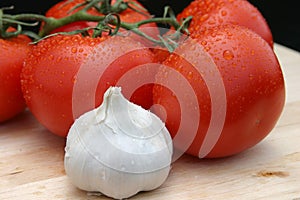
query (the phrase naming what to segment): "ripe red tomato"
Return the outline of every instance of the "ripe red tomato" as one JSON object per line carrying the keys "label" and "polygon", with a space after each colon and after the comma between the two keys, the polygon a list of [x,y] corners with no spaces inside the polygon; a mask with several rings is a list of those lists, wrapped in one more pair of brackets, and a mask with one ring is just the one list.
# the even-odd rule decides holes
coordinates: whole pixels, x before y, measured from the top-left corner
{"label": "ripe red tomato", "polygon": [[20,113],[25,109],[25,102],[21,90],[20,79],[20,75],[24,60],[30,50],[29,42],[31,41],[29,38],[23,35],[18,36],[13,38],[7,39],[0,39],[0,48],[1,52],[0,57],[0,115],[0,122],[8,120]]}
{"label": "ripe red tomato", "polygon": [[[84,0],[77,0],[69,1],[65,0],[58,3],[53,6],[44,14],[48,17],[53,17],[59,19],[70,15],[83,8],[82,6],[74,10],[73,8],[86,1]],[[123,2],[132,2],[131,7],[141,12],[137,12],[131,9],[127,9],[119,13],[120,19],[123,22],[132,23],[144,20],[151,18],[150,13],[144,8],[142,4],[135,0],[126,0]],[[56,32],[72,31],[86,28],[87,27],[95,27],[99,22],[83,21],[78,21],[59,28],[53,31]],[[144,32],[153,37],[157,37],[159,31],[152,28],[157,27],[155,23],[149,23],[141,26]],[[89,14],[97,16],[102,16],[103,14],[98,12],[95,8],[88,9]],[[116,3],[116,0],[112,0],[112,4]],[[147,28],[151,28],[147,32]]]}
{"label": "ripe red tomato", "polygon": [[[99,106],[102,101],[102,96],[108,87],[116,84],[123,74],[136,66],[153,62],[154,57],[151,51],[144,48],[141,44],[134,41],[127,37],[117,37],[104,36],[100,38],[83,37],[79,35],[70,35],[68,36],[58,35],[43,40],[33,47],[32,54],[27,57],[21,76],[22,82],[22,88],[26,102],[29,108],[38,121],[55,134],[65,137],[69,129],[75,118],[87,111]],[[140,95],[146,105],[151,104],[152,98],[143,98],[144,93],[147,97],[147,86],[135,95]],[[136,81],[138,78],[133,77],[128,83]]]}
{"label": "ripe red tomato", "polygon": [[244,26],[252,30],[258,34],[262,37],[268,42],[271,47],[273,47],[273,39],[272,34],[268,25],[265,19],[258,9],[246,0],[193,0],[182,12],[178,14],[177,18],[179,19],[185,18],[189,16],[194,16],[189,27],[189,31],[193,34],[195,32],[199,32],[199,30],[205,31],[205,29],[210,28],[214,26],[228,23],[238,25]]}
{"label": "ripe red tomato", "polygon": [[176,147],[192,155],[202,157],[222,157],[232,155],[245,150],[255,145],[268,135],[275,125],[283,109],[285,98],[284,78],[276,56],[267,42],[254,32],[244,27],[229,25],[218,26],[199,33],[194,32],[192,42],[187,41],[181,46],[163,62],[165,67],[161,67],[156,77],[157,83],[154,87],[154,103],[161,105],[161,109],[154,109],[159,116],[166,116],[166,125],[172,136]]}

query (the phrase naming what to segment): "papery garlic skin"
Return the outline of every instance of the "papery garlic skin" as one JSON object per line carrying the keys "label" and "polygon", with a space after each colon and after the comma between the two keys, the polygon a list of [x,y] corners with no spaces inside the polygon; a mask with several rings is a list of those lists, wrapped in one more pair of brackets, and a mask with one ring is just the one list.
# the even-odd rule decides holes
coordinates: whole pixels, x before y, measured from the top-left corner
{"label": "papery garlic skin", "polygon": [[164,124],[157,116],[141,107],[130,102],[124,98],[119,87],[110,87],[105,93],[101,106],[84,114],[76,120],[70,129],[67,138],[64,163],[66,173],[74,185],[81,189],[92,192],[100,192],[105,195],[117,199],[123,199],[134,195],[140,191],[145,191],[152,190],[162,185],[168,176],[172,159],[173,148],[171,137]]}

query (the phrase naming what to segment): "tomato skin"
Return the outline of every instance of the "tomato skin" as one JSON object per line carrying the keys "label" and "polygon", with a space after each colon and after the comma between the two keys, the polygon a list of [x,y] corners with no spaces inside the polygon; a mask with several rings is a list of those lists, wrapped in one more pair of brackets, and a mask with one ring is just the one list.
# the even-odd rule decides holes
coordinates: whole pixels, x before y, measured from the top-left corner
{"label": "tomato skin", "polygon": [[201,30],[205,31],[205,29],[210,28],[217,25],[227,24],[228,23],[247,27],[255,32],[265,39],[272,48],[273,46],[273,37],[270,29],[268,25],[266,20],[257,8],[252,5],[251,3],[246,0],[195,0],[188,5],[182,12],[178,14],[177,18],[180,19],[185,18],[189,16],[194,16],[189,27],[189,30],[192,34]]}
{"label": "tomato skin", "polygon": [[[193,36],[203,48],[210,55],[217,67],[222,78],[226,94],[226,114],[223,128],[219,137],[213,148],[205,157],[211,158],[222,157],[233,155],[243,151],[255,145],[268,135],[275,125],[282,111],[285,100],[285,93],[284,80],[282,72],[276,56],[270,46],[258,35],[252,31],[244,27],[232,25],[224,25],[208,29],[204,32],[194,33]],[[202,77],[191,64],[178,55],[172,54],[163,63],[163,64],[176,70],[184,76],[190,83],[197,97],[200,111],[200,121],[193,121],[191,116],[190,124],[186,127],[199,125],[197,133],[186,153],[196,156],[198,156],[209,126],[212,115],[212,98],[209,93],[208,86]],[[154,103],[160,104],[165,108],[167,115],[166,125],[170,132],[173,138],[176,136],[180,122],[181,124],[178,101],[172,92],[168,91],[164,87],[156,85],[154,88]],[[158,83],[165,77],[166,81],[172,78],[167,76],[166,71],[160,71],[157,75]],[[184,45],[180,48],[187,50],[194,48],[190,45]],[[189,138],[190,132],[185,130],[186,138]],[[155,110],[158,115],[162,115],[161,110]],[[178,84],[178,90],[182,90],[179,82]],[[196,106],[191,104],[191,109]]]}
{"label": "tomato skin", "polygon": [[[28,56],[21,74],[22,84],[22,89],[27,104],[30,110],[40,123],[55,134],[65,138],[71,125],[74,121],[73,112],[73,98],[74,86],[79,80],[78,74],[83,65],[91,56],[95,61],[87,66],[89,71],[93,72],[105,67],[101,64],[102,60],[108,59],[109,51],[124,53],[127,48],[134,46],[136,49],[142,45],[133,41],[128,38],[118,37],[104,49],[100,49],[99,44],[113,39],[109,36],[99,38],[83,37],[79,35],[58,35],[43,40],[33,47],[32,54]],[[128,70],[136,66],[154,61],[154,55],[147,49],[141,49],[122,55],[112,63],[109,66],[104,72],[95,90],[96,95],[94,100],[96,104],[80,110],[81,114],[100,105],[105,90],[110,86],[116,84],[119,78]],[[83,102],[90,98],[90,94],[85,92],[90,90],[89,84],[96,80],[89,80],[91,77],[85,77],[83,89],[81,96]],[[103,51],[103,54],[96,56],[99,51]]]}
{"label": "tomato skin", "polygon": [[16,36],[18,37],[7,39],[0,39],[0,47],[1,51],[0,58],[0,116],[0,123],[10,119],[14,117],[20,113],[26,108],[25,101],[22,94],[20,80],[20,75],[24,60],[29,52],[30,48],[29,42],[32,42],[28,37],[23,35]]}

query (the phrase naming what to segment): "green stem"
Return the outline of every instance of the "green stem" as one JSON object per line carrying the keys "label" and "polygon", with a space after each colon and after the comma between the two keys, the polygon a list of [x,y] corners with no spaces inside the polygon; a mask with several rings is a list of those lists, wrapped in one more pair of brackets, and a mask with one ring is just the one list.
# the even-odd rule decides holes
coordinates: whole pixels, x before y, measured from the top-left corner
{"label": "green stem", "polygon": [[104,19],[106,17],[104,16],[99,16],[91,15],[86,12],[82,10],[81,10],[69,16],[63,17],[65,18],[56,19],[52,18],[48,18],[48,21],[44,21],[45,23],[43,27],[40,31],[39,34],[42,38],[43,37],[49,34],[54,30],[58,28],[74,22],[83,21],[91,21],[98,22]]}
{"label": "green stem", "polygon": [[[106,23],[112,26],[117,27],[117,29],[122,28],[133,32],[157,44],[163,45],[165,42],[160,39],[158,40],[146,34],[138,29],[141,26],[146,24],[153,23],[167,24],[175,28],[176,31],[181,32],[187,32],[187,27],[189,22],[191,18],[185,20],[182,24],[177,21],[175,16],[169,7],[166,8],[164,17],[156,18],[151,18],[134,23],[130,23],[122,22],[116,19],[105,21],[107,15],[99,16],[89,14],[88,10],[94,7],[94,8],[107,9],[108,15],[118,15],[114,13],[113,14],[111,9],[120,9],[121,12],[123,8],[129,9],[127,4],[121,0],[118,0],[116,5],[111,5],[111,0],[90,0],[85,3],[83,9],[80,10],[68,16],[58,19],[37,14],[20,14],[14,15],[4,14],[0,8],[0,28],[4,26],[4,22],[6,27],[10,26],[10,24],[14,24],[15,28],[23,25],[27,26],[34,23],[39,22],[43,25],[38,34],[30,34],[34,36],[36,40],[38,37],[42,38],[49,35],[52,31],[58,28],[74,22],[83,21],[91,21],[101,23]],[[26,33],[28,31],[22,31],[22,33]],[[30,22],[35,22],[33,23],[28,23]],[[105,24],[103,25],[105,28]],[[101,29],[99,32],[101,33]]]}
{"label": "green stem", "polygon": [[111,6],[111,0],[105,0],[103,6],[104,4],[104,12],[102,13],[107,14],[112,11],[110,10]]}
{"label": "green stem", "polygon": [[139,27],[145,24],[154,23],[168,24],[169,25],[175,28],[176,29],[177,29],[181,26],[180,25],[177,21],[172,18],[166,18],[160,17],[162,18],[152,18],[140,21],[136,23],[135,22],[135,26]]}
{"label": "green stem", "polygon": [[[74,14],[63,18],[58,19],[48,18],[46,22],[45,20],[45,25],[41,31],[40,31],[38,36],[43,37],[49,34],[54,30],[62,26],[78,21],[92,21],[97,22],[101,21],[105,19],[105,16],[99,16],[91,15],[83,11],[79,11]],[[134,23],[130,23],[122,22],[120,23],[120,27],[127,30],[132,30],[134,33],[146,38],[147,39],[153,42],[161,44],[161,42],[160,41],[155,39],[150,36],[139,30],[138,29],[140,26],[151,23],[163,23],[168,24],[173,27],[174,27],[176,31],[177,29],[181,27],[181,25],[173,18],[152,18],[144,20]],[[112,25],[116,25],[118,24],[117,20],[114,20],[109,22]]]}

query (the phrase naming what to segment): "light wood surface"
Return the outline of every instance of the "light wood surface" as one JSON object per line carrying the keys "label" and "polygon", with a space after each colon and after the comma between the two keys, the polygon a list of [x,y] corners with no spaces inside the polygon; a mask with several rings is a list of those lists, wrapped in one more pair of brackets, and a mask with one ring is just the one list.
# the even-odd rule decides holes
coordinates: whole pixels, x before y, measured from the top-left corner
{"label": "light wood surface", "polygon": [[[168,199],[177,200],[199,199],[212,200],[230,199],[245,200],[300,200],[300,77],[300,53],[276,44],[275,49],[284,72],[287,90],[287,99],[284,111],[277,125],[266,139],[254,147],[242,153],[232,157],[212,160],[202,160],[186,155],[173,163],[171,173],[167,180],[159,189],[149,192],[140,193],[130,199],[164,200]],[[27,111],[16,119],[0,125],[0,200],[7,200],[68,199],[72,200],[85,199],[89,200],[94,199],[100,200],[109,199],[103,196],[98,197],[90,196],[74,187],[70,182],[64,171],[63,161],[65,140],[52,134],[39,125],[32,115]]]}

